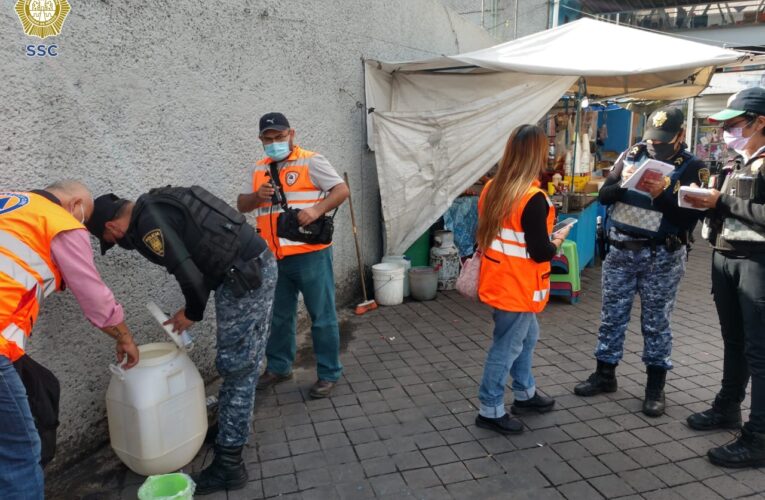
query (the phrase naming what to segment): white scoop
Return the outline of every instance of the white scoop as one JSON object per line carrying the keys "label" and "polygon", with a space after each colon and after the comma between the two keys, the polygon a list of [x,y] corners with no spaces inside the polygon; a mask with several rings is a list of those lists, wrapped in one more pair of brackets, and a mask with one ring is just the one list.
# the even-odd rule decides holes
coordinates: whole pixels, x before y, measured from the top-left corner
{"label": "white scoop", "polygon": [[188,332],[184,331],[179,334],[173,332],[172,325],[168,325],[162,324],[169,319],[153,301],[150,301],[145,305],[151,314],[171,339],[181,350],[190,351],[193,346],[193,341]]}

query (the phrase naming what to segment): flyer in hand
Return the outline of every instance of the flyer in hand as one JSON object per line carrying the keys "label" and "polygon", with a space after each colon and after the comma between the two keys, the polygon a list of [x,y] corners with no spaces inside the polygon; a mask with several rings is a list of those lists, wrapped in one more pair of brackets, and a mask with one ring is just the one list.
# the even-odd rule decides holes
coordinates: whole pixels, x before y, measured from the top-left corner
{"label": "flyer in hand", "polygon": [[674,171],[674,166],[670,164],[651,159],[647,159],[621,186],[643,194],[648,194],[647,181],[656,180],[660,180],[669,175]]}

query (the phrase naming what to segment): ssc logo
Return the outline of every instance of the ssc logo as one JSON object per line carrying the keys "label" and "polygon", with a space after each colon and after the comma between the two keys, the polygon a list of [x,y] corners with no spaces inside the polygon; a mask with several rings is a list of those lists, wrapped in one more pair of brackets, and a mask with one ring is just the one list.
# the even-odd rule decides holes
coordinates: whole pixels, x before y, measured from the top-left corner
{"label": "ssc logo", "polygon": [[298,172],[288,172],[286,175],[286,183],[289,187],[290,186],[294,185],[297,181],[299,176]]}
{"label": "ssc logo", "polygon": [[15,9],[24,30],[25,34],[43,39],[49,36],[56,36],[61,32],[64,22],[71,8],[67,0],[18,0],[16,4]]}
{"label": "ssc logo", "polygon": [[29,199],[26,195],[18,193],[0,192],[0,215],[6,214],[22,207],[29,203]]}

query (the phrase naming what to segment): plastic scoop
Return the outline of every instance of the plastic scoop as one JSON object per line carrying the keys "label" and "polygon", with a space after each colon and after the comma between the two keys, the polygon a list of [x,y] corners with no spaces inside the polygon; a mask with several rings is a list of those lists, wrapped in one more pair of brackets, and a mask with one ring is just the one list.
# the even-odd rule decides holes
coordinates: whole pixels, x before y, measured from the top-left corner
{"label": "plastic scoop", "polygon": [[164,322],[168,321],[168,317],[152,300],[146,304],[146,307],[154,318],[160,325],[162,328],[178,347],[183,350],[190,351],[193,346],[193,340],[188,332],[184,331],[179,334],[173,332],[172,325],[165,325]]}

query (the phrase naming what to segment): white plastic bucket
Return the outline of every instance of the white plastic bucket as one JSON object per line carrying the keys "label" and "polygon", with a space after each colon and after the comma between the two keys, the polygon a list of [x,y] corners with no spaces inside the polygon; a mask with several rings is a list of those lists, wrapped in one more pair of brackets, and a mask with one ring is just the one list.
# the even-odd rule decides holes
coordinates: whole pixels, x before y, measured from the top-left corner
{"label": "white plastic bucket", "polygon": [[382,263],[398,263],[404,265],[404,272],[403,297],[410,297],[410,285],[408,273],[412,266],[411,262],[408,258],[403,255],[387,255],[382,258]]}
{"label": "white plastic bucket", "polygon": [[411,295],[415,300],[422,301],[432,300],[436,298],[438,286],[438,270],[429,266],[418,266],[409,270],[409,274],[411,285]]}
{"label": "white plastic bucket", "polygon": [[403,301],[405,267],[402,263],[380,263],[372,266],[373,277],[374,285],[375,299],[378,304],[388,306],[401,304]]}

